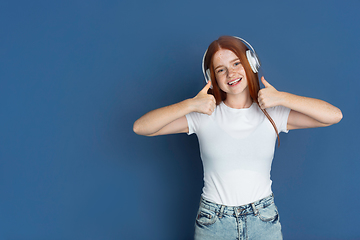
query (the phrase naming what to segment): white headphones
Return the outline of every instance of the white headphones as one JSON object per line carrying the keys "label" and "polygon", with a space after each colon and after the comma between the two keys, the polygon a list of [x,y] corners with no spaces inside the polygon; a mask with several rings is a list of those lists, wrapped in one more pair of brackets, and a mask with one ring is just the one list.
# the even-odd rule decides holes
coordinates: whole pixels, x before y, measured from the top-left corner
{"label": "white headphones", "polygon": [[[248,42],[243,39],[239,37],[233,36],[235,38],[240,40],[248,46],[252,50],[247,50],[246,53],[247,59],[250,65],[253,72],[256,73],[257,73],[259,68],[260,68],[260,62],[254,49]],[[206,71],[205,72],[204,60],[205,62],[205,57],[207,53],[208,50],[206,50],[203,57],[202,62],[202,69],[206,82],[206,84],[209,80],[211,81],[210,73],[210,69],[206,69]],[[212,86],[211,87],[212,89]]]}

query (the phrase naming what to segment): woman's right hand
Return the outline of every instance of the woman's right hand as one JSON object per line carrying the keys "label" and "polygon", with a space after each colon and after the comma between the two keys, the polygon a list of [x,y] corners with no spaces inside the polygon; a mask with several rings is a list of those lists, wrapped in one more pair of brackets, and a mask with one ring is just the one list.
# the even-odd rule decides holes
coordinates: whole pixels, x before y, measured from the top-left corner
{"label": "woman's right hand", "polygon": [[133,128],[134,132],[140,135],[151,136],[171,134],[178,133],[184,133],[188,132],[188,124],[185,115],[191,112],[197,112],[206,114],[211,115],[215,108],[216,104],[215,98],[207,92],[211,85],[210,81],[194,98],[188,99],[178,103],[153,110],[147,113],[137,120],[135,122]]}
{"label": "woman's right hand", "polygon": [[213,95],[209,94],[208,95],[208,91],[211,86],[211,81],[208,81],[208,82],[202,90],[193,98],[192,99],[192,104],[194,108],[194,111],[197,112],[205,114],[211,115],[215,109],[216,105],[216,101]]}

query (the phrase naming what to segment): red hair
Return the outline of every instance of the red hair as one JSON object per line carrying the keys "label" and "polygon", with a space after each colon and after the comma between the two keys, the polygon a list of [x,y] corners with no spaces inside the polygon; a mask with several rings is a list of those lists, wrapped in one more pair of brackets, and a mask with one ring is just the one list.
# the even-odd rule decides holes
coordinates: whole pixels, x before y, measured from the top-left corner
{"label": "red hair", "polygon": [[[212,82],[213,88],[208,90],[210,94],[214,95],[217,105],[226,99],[226,93],[220,89],[217,83],[214,70],[213,61],[213,57],[216,52],[221,49],[226,49],[232,51],[237,56],[244,67],[247,79],[249,92],[252,100],[259,105],[258,100],[258,93],[260,89],[260,85],[259,81],[258,74],[253,72],[249,63],[246,56],[246,51],[250,49],[239,39],[229,36],[221,36],[220,38],[214,41],[209,45],[204,61],[204,69],[210,69],[210,78],[216,80]],[[274,128],[280,145],[280,140],[277,128],[273,120],[270,116],[265,109],[260,108],[265,115],[271,123]]]}

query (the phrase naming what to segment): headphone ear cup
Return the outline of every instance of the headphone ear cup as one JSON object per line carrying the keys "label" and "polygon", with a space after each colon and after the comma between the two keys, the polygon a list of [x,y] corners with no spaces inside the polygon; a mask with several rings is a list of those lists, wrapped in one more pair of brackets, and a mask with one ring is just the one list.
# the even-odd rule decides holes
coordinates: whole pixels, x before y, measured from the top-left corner
{"label": "headphone ear cup", "polygon": [[[208,81],[212,81],[211,78],[210,69],[207,69],[206,72],[206,76],[205,80],[206,78],[206,83],[208,83]],[[209,87],[212,88],[212,85]]]}
{"label": "headphone ear cup", "polygon": [[206,81],[207,83],[210,79],[211,82],[211,78],[210,75],[211,77],[210,73],[210,69],[207,69],[206,72]]}
{"label": "headphone ear cup", "polygon": [[255,53],[249,50],[247,50],[246,53],[247,58],[253,72],[256,73],[257,73],[260,66],[260,62],[258,58]]}

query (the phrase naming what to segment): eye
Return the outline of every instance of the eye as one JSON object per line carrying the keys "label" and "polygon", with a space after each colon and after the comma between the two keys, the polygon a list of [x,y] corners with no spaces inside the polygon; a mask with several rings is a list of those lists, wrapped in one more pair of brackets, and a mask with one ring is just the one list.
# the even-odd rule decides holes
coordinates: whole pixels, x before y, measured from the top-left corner
{"label": "eye", "polygon": [[217,72],[217,74],[219,74],[225,71],[223,70],[225,69],[219,69]]}
{"label": "eye", "polygon": [[238,66],[242,64],[240,63],[242,62],[238,61],[234,63],[234,66]]}

